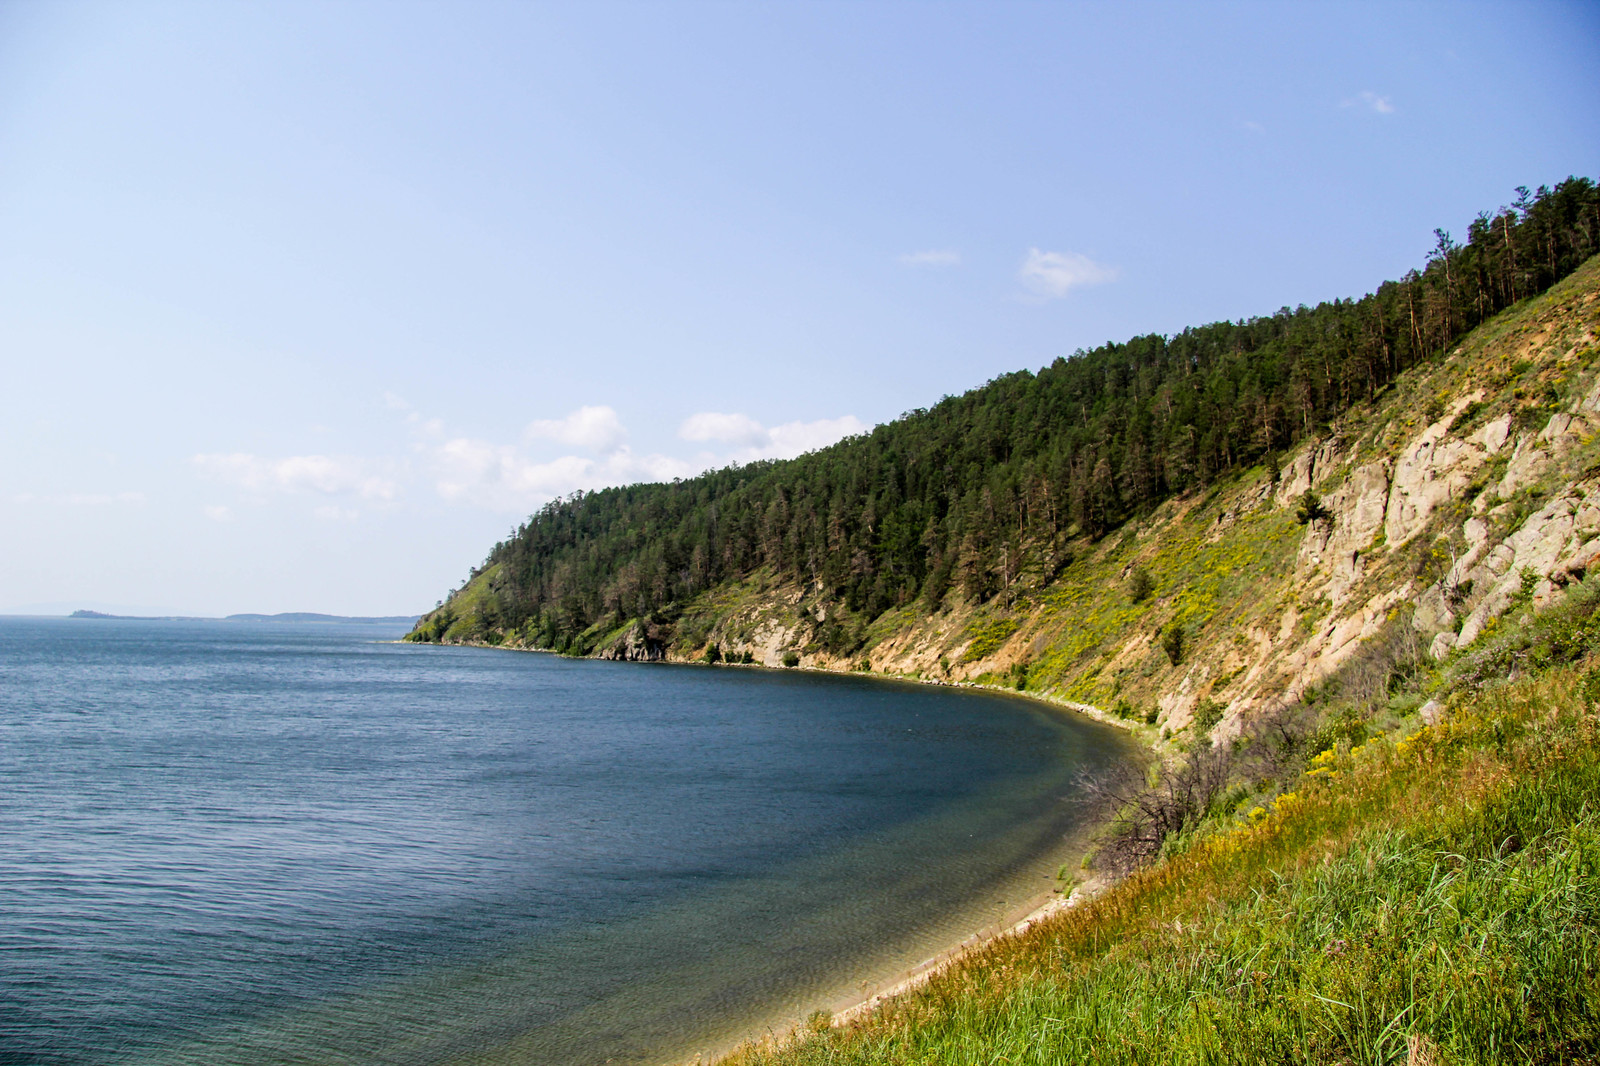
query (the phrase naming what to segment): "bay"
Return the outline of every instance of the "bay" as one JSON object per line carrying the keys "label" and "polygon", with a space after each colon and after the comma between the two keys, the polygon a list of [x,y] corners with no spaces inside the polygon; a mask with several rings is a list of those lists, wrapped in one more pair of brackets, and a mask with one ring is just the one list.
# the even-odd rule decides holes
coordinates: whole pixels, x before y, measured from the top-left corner
{"label": "bay", "polygon": [[396,645],[392,628],[352,625],[0,618],[0,1063],[578,1063],[667,1061],[840,1004],[861,987],[1048,892],[1056,864],[1093,813],[1084,784],[1128,771],[1133,745],[1109,727],[1002,694],[789,671],[608,663],[493,650]]}

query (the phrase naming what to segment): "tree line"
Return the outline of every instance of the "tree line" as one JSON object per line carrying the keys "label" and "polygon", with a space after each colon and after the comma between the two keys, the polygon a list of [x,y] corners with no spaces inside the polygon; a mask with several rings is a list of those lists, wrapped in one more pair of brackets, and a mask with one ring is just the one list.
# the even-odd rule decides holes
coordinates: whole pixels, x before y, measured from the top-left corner
{"label": "tree line", "polygon": [[[476,603],[470,636],[504,630],[533,645],[565,649],[597,622],[670,617],[678,604],[727,580],[765,569],[778,579],[809,584],[846,608],[858,623],[919,599],[933,610],[954,590],[971,602],[1006,594],[1026,568],[1053,573],[1066,563],[1070,537],[1097,537],[1169,497],[1199,488],[1318,434],[1350,406],[1367,401],[1405,369],[1437,355],[1478,324],[1512,304],[1542,292],[1600,250],[1600,191],[1591,179],[1577,177],[1532,192],[1521,187],[1513,204],[1477,216],[1462,243],[1441,229],[1425,264],[1366,296],[1189,328],[1174,336],[1146,335],[1061,357],[1037,373],[1019,371],[798,459],[734,466],[678,481],[576,493],[546,505],[491,551],[485,565],[498,567],[492,589]],[[418,626],[414,639],[438,639],[456,618],[449,602]],[[824,641],[845,648],[853,637],[834,622]]]}

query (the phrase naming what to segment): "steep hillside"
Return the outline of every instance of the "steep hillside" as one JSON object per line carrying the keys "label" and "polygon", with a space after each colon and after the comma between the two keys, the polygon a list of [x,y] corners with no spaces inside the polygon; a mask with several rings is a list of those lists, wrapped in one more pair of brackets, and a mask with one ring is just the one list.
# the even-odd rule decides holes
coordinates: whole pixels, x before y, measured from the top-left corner
{"label": "steep hillside", "polygon": [[1600,187],[1575,177],[1475,221],[1464,245],[1440,231],[1426,266],[1358,300],[1336,300],[1244,321],[1211,323],[1170,337],[1147,336],[1058,359],[1036,373],[1020,371],[797,460],[724,469],[682,481],[603,490],[554,501],[492,549],[484,568],[414,629],[412,640],[501,642],[578,654],[681,655],[704,628],[677,626],[699,597],[741,597],[753,585],[760,597],[787,586],[803,594],[818,631],[806,624],[788,636],[834,657],[859,657],[915,615],[1000,603],[1009,610],[1030,587],[1064,573],[1075,558],[1166,504],[1216,490],[1253,466],[1327,436],[1330,427],[1372,402],[1409,369],[1427,365],[1495,312],[1545,291],[1600,249]]}
{"label": "steep hillside", "polygon": [[[1600,411],[1600,263],[1597,259],[1557,287],[1481,327],[1435,365],[1420,367],[1286,458],[1280,468],[1255,467],[1205,493],[1178,498],[1078,554],[1059,576],[1030,575],[1012,600],[931,615],[882,619],[883,635],[866,656],[875,670],[937,679],[1007,681],[1034,692],[1095,705],[1176,733],[1194,722],[1229,733],[1250,709],[1295,700],[1374,640],[1416,642],[1436,659],[1472,642],[1512,605],[1529,597],[1536,605],[1585,571],[1600,550],[1599,445]],[[685,619],[718,618],[710,634],[741,649],[740,613],[709,606]],[[788,628],[748,628],[766,658],[800,627],[791,610]],[[1353,672],[1349,683],[1382,686],[1392,679]],[[801,659],[835,667],[847,665],[820,652]],[[1134,586],[1139,573],[1148,575],[1148,592]]]}
{"label": "steep hillside", "polygon": [[[1227,733],[1248,710],[1295,698],[1376,636],[1417,641],[1437,656],[1472,641],[1518,598],[1541,600],[1584,569],[1600,547],[1600,507],[1585,501],[1600,471],[1594,433],[1600,425],[1599,261],[1592,260],[1541,296],[1520,303],[1472,332],[1442,357],[1413,368],[1295,449],[1165,502],[1100,538],[1064,537],[1051,552],[1021,551],[1009,584],[986,600],[949,591],[935,611],[920,597],[864,620],[820,582],[794,581],[766,565],[643,618],[604,617],[573,641],[579,650],[606,657],[722,660],[878,672],[935,681],[1001,683],[1054,699],[1091,704],[1170,735],[1199,721]],[[492,625],[497,566],[491,563],[419,628],[453,617],[459,627],[445,639],[540,646],[539,633]]]}

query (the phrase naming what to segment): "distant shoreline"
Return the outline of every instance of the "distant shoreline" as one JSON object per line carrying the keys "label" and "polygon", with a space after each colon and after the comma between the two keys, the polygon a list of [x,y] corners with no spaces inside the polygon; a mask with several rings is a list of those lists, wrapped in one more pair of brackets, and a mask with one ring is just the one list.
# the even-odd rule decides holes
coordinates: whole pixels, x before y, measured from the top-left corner
{"label": "distant shoreline", "polygon": [[88,610],[77,610],[64,617],[75,619],[132,621],[186,621],[353,624],[375,624],[414,625],[419,616],[344,616],[307,612],[292,612],[269,615],[254,613],[233,614],[221,617],[207,616],[153,615],[120,615]]}

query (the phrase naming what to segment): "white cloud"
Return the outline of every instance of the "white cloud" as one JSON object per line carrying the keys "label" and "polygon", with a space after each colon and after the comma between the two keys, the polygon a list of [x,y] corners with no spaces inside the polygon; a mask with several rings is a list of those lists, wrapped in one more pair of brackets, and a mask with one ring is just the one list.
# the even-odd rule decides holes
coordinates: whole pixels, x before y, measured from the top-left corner
{"label": "white cloud", "polygon": [[773,458],[789,458],[830,445],[844,438],[864,433],[871,428],[853,415],[847,415],[839,418],[818,420],[807,422],[795,421],[772,427],[771,434]]}
{"label": "white cloud", "polygon": [[[396,498],[413,480],[430,484],[437,497],[448,503],[525,516],[555,497],[582,490],[691,477],[707,469],[761,459],[790,458],[870,428],[853,416],[786,423],[768,428],[746,414],[698,413],[683,421],[679,436],[709,449],[685,458],[657,453],[637,454],[625,443],[626,429],[612,407],[583,407],[563,418],[532,423],[523,441],[506,443],[450,432],[441,421],[396,405],[412,435],[410,459],[314,455],[269,458],[247,453],[198,454],[190,460],[199,475],[239,489],[260,504],[267,496],[310,495],[318,498],[312,514],[331,523],[357,521],[359,501],[385,502]],[[549,458],[536,456],[529,439],[553,440],[591,450]],[[202,507],[202,513],[214,522],[234,521],[234,507],[221,503]]]}
{"label": "white cloud", "polygon": [[688,460],[657,453],[639,455],[617,439],[625,431],[611,408],[586,408],[547,426],[554,427],[544,436],[603,451],[599,456],[571,455],[535,460],[519,446],[464,436],[445,439],[419,434],[418,451],[440,497],[451,502],[517,514],[528,514],[552,498],[581,490],[691,477],[704,470],[737,462],[793,457],[870,428],[853,416],[766,427],[747,415],[705,412],[689,416],[679,429],[680,439],[716,446]]}
{"label": "white cloud", "polygon": [[853,416],[766,427],[747,415],[707,412],[692,415],[680,426],[680,439],[716,446],[689,460],[656,453],[637,455],[620,438],[626,432],[612,408],[583,408],[564,419],[536,425],[546,432],[528,434],[593,448],[599,456],[567,455],[545,460],[531,458],[521,447],[471,437],[421,438],[417,446],[439,495],[447,501],[525,515],[551,499],[574,491],[691,477],[704,470],[737,462],[793,457],[870,428]]}
{"label": "white cloud", "polygon": [[534,463],[521,456],[516,447],[470,438],[454,438],[430,449],[430,460],[438,493],[447,500],[482,503],[497,509],[525,498],[530,500],[559,494],[563,487],[582,477],[593,461],[584,457],[568,456],[545,463]]}
{"label": "white cloud", "polygon": [[961,257],[958,251],[945,249],[946,250],[927,250],[899,255],[898,260],[901,264],[910,266],[943,267],[959,265]]}
{"label": "white cloud", "polygon": [[1045,252],[1033,247],[1016,275],[1019,281],[1035,295],[1048,299],[1065,297],[1073,288],[1110,282],[1118,276],[1118,269],[1097,263],[1082,254],[1071,252]]}
{"label": "white cloud", "polygon": [[[734,451],[719,458],[721,463],[790,458],[831,444],[845,437],[865,432],[870,428],[853,415],[807,422],[795,421],[768,428],[747,415],[705,412],[690,416],[680,427],[679,438],[699,442],[714,442],[734,447]],[[702,457],[716,465],[717,457],[704,452]]]}
{"label": "white cloud", "polygon": [[1349,107],[1364,105],[1374,112],[1380,114],[1392,114],[1396,110],[1390,98],[1378,94],[1370,90],[1363,90],[1354,98],[1350,98],[1341,102],[1341,107]]}
{"label": "white cloud", "polygon": [[680,426],[679,438],[696,442],[712,441],[746,447],[760,446],[771,442],[770,431],[748,415],[705,412],[692,415]]}
{"label": "white cloud", "polygon": [[1261,123],[1251,120],[1241,120],[1239,124],[1240,128],[1247,132],[1258,135],[1266,134],[1265,128]]}
{"label": "white cloud", "polygon": [[618,485],[693,476],[700,469],[690,463],[657,454],[636,456],[624,444],[600,459],[571,455],[541,462],[525,457],[517,447],[471,438],[455,438],[426,449],[437,492],[446,500],[486,507],[493,510],[526,514],[556,496],[565,495],[579,489],[590,490]]}
{"label": "white cloud", "polygon": [[575,446],[587,448],[601,454],[613,453],[622,446],[628,433],[613,407],[603,406],[582,406],[559,420],[538,420],[530,423],[525,432],[529,439],[544,438]]}
{"label": "white cloud", "polygon": [[365,499],[388,500],[395,497],[399,488],[390,471],[383,470],[382,465],[358,457],[313,455],[293,456],[280,459],[268,459],[245,453],[195,455],[191,461],[205,477],[255,492],[278,491],[292,493],[309,491],[329,495],[354,495]]}

